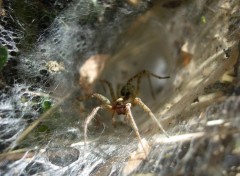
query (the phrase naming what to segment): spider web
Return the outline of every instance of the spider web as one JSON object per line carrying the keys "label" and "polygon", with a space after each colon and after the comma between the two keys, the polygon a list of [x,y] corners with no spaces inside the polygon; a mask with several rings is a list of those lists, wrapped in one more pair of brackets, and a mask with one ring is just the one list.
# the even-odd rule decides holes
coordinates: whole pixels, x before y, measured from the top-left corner
{"label": "spider web", "polygon": [[[25,7],[34,12],[40,4],[46,14],[39,14],[30,20],[38,22],[27,26],[28,19],[23,17],[32,15],[10,10],[18,7],[13,1],[7,1],[2,4],[8,15],[1,17],[1,45],[7,47],[10,55],[9,61],[2,71],[2,79],[4,84],[1,88],[0,102],[0,146],[1,152],[0,169],[2,174],[11,175],[17,173],[21,175],[121,175],[146,173],[168,175],[226,175],[239,173],[239,100],[238,96],[239,78],[237,61],[239,50],[239,5],[237,1],[226,1],[222,0],[211,2],[207,1],[195,2],[182,1],[179,5],[169,0],[163,3],[154,2],[141,2],[136,7],[128,1],[120,2],[115,0],[94,2],[82,0],[61,2],[62,1],[50,1],[46,2],[37,0],[32,2],[24,2]],[[116,129],[112,127],[109,114],[106,110],[99,113],[88,129],[88,137],[89,141],[86,147],[83,142],[83,125],[84,120],[98,102],[91,99],[80,103],[76,97],[82,96],[84,90],[78,87],[78,71],[86,59],[99,53],[111,56],[100,73],[98,79],[106,79],[112,83],[114,87],[124,84],[131,76],[142,70],[147,69],[162,76],[171,75],[171,80],[159,80],[152,78],[153,88],[156,95],[156,100],[151,97],[148,82],[143,78],[139,97],[147,104],[166,129],[171,137],[167,138],[157,130],[156,126],[142,109],[137,107],[133,109],[133,115],[139,128],[141,136],[149,142],[150,152],[146,159],[136,164],[132,162],[137,159],[136,155],[138,142],[134,133],[128,125],[119,122]],[[110,97],[97,81],[93,86],[94,91]],[[45,106],[50,101],[51,110]],[[34,127],[26,133],[30,126]],[[34,31],[37,26],[41,29]],[[44,21],[45,25],[39,26]]]}

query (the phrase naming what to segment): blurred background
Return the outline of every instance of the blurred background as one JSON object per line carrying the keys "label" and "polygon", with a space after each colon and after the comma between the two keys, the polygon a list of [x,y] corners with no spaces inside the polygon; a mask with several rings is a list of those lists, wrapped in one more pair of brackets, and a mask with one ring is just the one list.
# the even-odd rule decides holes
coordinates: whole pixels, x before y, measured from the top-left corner
{"label": "blurred background", "polygon": [[[161,1],[153,0],[144,1],[138,0],[53,0],[49,1],[41,0],[24,1],[2,0],[0,4],[0,144],[0,174],[5,175],[169,175],[236,175],[240,174],[239,119],[239,53],[240,19],[239,2],[223,0],[214,1],[166,0]],[[170,79],[161,79],[151,78],[155,99],[151,94],[151,90],[147,77],[142,77],[139,96],[155,115],[170,136],[169,139],[158,130],[157,126],[140,107],[133,107],[132,112],[142,138],[146,141],[147,156],[142,155],[141,147],[130,125],[125,123],[120,115],[116,129],[112,126],[111,113],[105,110],[99,111],[88,127],[88,144],[84,145],[83,125],[86,117],[100,102],[94,99],[84,98],[92,93],[100,93],[112,100],[108,90],[100,80],[108,80],[119,95],[119,90],[129,79],[142,70],[147,70],[160,76],[170,76]]]}

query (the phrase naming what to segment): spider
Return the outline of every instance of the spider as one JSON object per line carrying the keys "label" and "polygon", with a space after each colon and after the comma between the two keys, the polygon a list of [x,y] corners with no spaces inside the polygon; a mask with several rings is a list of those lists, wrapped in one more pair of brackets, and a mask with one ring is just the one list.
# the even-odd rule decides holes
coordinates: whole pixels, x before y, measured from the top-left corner
{"label": "spider", "polygon": [[[143,76],[147,76],[149,82],[150,83],[150,76],[160,79],[165,79],[169,78],[169,76],[163,77],[161,77],[146,70],[142,70],[128,80],[126,84],[120,89],[120,97],[116,99],[111,83],[105,80],[101,81],[108,86],[112,98],[112,102],[106,97],[98,93],[94,93],[89,97],[98,99],[101,103],[99,106],[95,107],[92,111],[87,117],[84,123],[84,142],[86,146],[87,137],[87,133],[88,125],[95,116],[100,109],[105,109],[111,112],[112,114],[112,123],[115,128],[116,124],[115,126],[116,119],[115,121],[115,114],[120,115],[125,115],[125,121],[130,122],[133,129],[146,155],[146,151],[144,150],[144,146],[137,126],[134,119],[131,111],[131,107],[137,105],[141,107],[152,119],[158,126],[163,133],[168,137],[169,137],[167,133],[162,126],[150,109],[137,95],[138,95],[140,89],[140,85],[141,79]],[[133,82],[136,80],[137,82],[137,86],[134,86]],[[152,91],[152,86],[149,84],[151,89]]]}

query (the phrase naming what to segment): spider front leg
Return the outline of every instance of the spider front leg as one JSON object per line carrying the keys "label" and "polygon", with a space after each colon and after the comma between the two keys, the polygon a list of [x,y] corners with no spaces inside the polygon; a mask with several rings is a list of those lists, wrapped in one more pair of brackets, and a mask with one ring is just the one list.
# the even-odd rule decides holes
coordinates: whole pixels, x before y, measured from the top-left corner
{"label": "spider front leg", "polygon": [[126,113],[127,119],[128,117],[130,121],[133,128],[140,143],[142,147],[145,154],[146,157],[147,155],[147,151],[146,151],[142,141],[142,139],[140,135],[139,131],[134,119],[132,114],[131,111],[131,103],[127,103],[126,106]]}
{"label": "spider front leg", "polygon": [[144,104],[140,98],[136,97],[134,100],[134,103],[138,105],[151,117],[154,122],[156,122],[156,123],[162,132],[168,137],[169,137],[169,136],[162,126],[161,124],[157,119],[148,106]]}
{"label": "spider front leg", "polygon": [[96,107],[95,107],[90,114],[89,114],[84,123],[84,144],[86,147],[87,139],[87,131],[88,125],[95,116],[97,113],[102,107],[100,106]]}
{"label": "spider front leg", "polygon": [[95,107],[90,114],[89,114],[84,123],[84,143],[86,146],[87,136],[87,129],[88,125],[95,116],[99,110],[105,108],[110,109],[112,108],[110,104],[110,100],[104,96],[100,94],[96,93],[95,93],[91,95],[91,98],[95,98],[99,100],[102,104],[102,105]]}
{"label": "spider front leg", "polygon": [[115,114],[115,110],[112,114],[112,124],[115,129],[116,127],[116,123]]}

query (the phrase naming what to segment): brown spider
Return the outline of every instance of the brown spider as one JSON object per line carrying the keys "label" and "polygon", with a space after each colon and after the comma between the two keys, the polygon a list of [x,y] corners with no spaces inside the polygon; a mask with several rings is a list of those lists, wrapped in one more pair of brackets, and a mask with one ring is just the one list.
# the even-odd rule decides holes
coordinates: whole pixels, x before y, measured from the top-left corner
{"label": "brown spider", "polygon": [[[140,83],[142,76],[147,76],[148,78],[149,83],[151,83],[150,80],[150,76],[152,76],[159,79],[165,79],[169,78],[169,76],[163,77],[161,77],[150,72],[146,70],[142,70],[142,71],[138,73],[128,80],[126,84],[121,88],[120,93],[121,94],[120,98],[116,98],[112,86],[109,82],[104,80],[103,83],[104,83],[108,86],[112,98],[112,102],[106,97],[102,95],[97,93],[93,93],[90,98],[95,98],[99,100],[101,104],[93,109],[86,119],[84,125],[84,142],[86,146],[87,136],[87,131],[88,125],[100,109],[106,109],[112,112],[112,121],[114,128],[115,126],[115,114],[120,115],[125,115],[126,121],[131,123],[132,128],[133,128],[140,143],[145,153],[146,154],[139,131],[132,114],[131,111],[131,106],[139,105],[153,120],[153,121],[157,123],[158,126],[164,134],[168,137],[168,135],[166,131],[165,131],[160,123],[152,112],[147,105],[146,106],[138,96],[137,98],[138,92],[139,94]],[[132,84],[134,80],[137,80],[137,87],[136,87]],[[151,84],[149,84],[151,89],[152,91],[152,87]]]}

